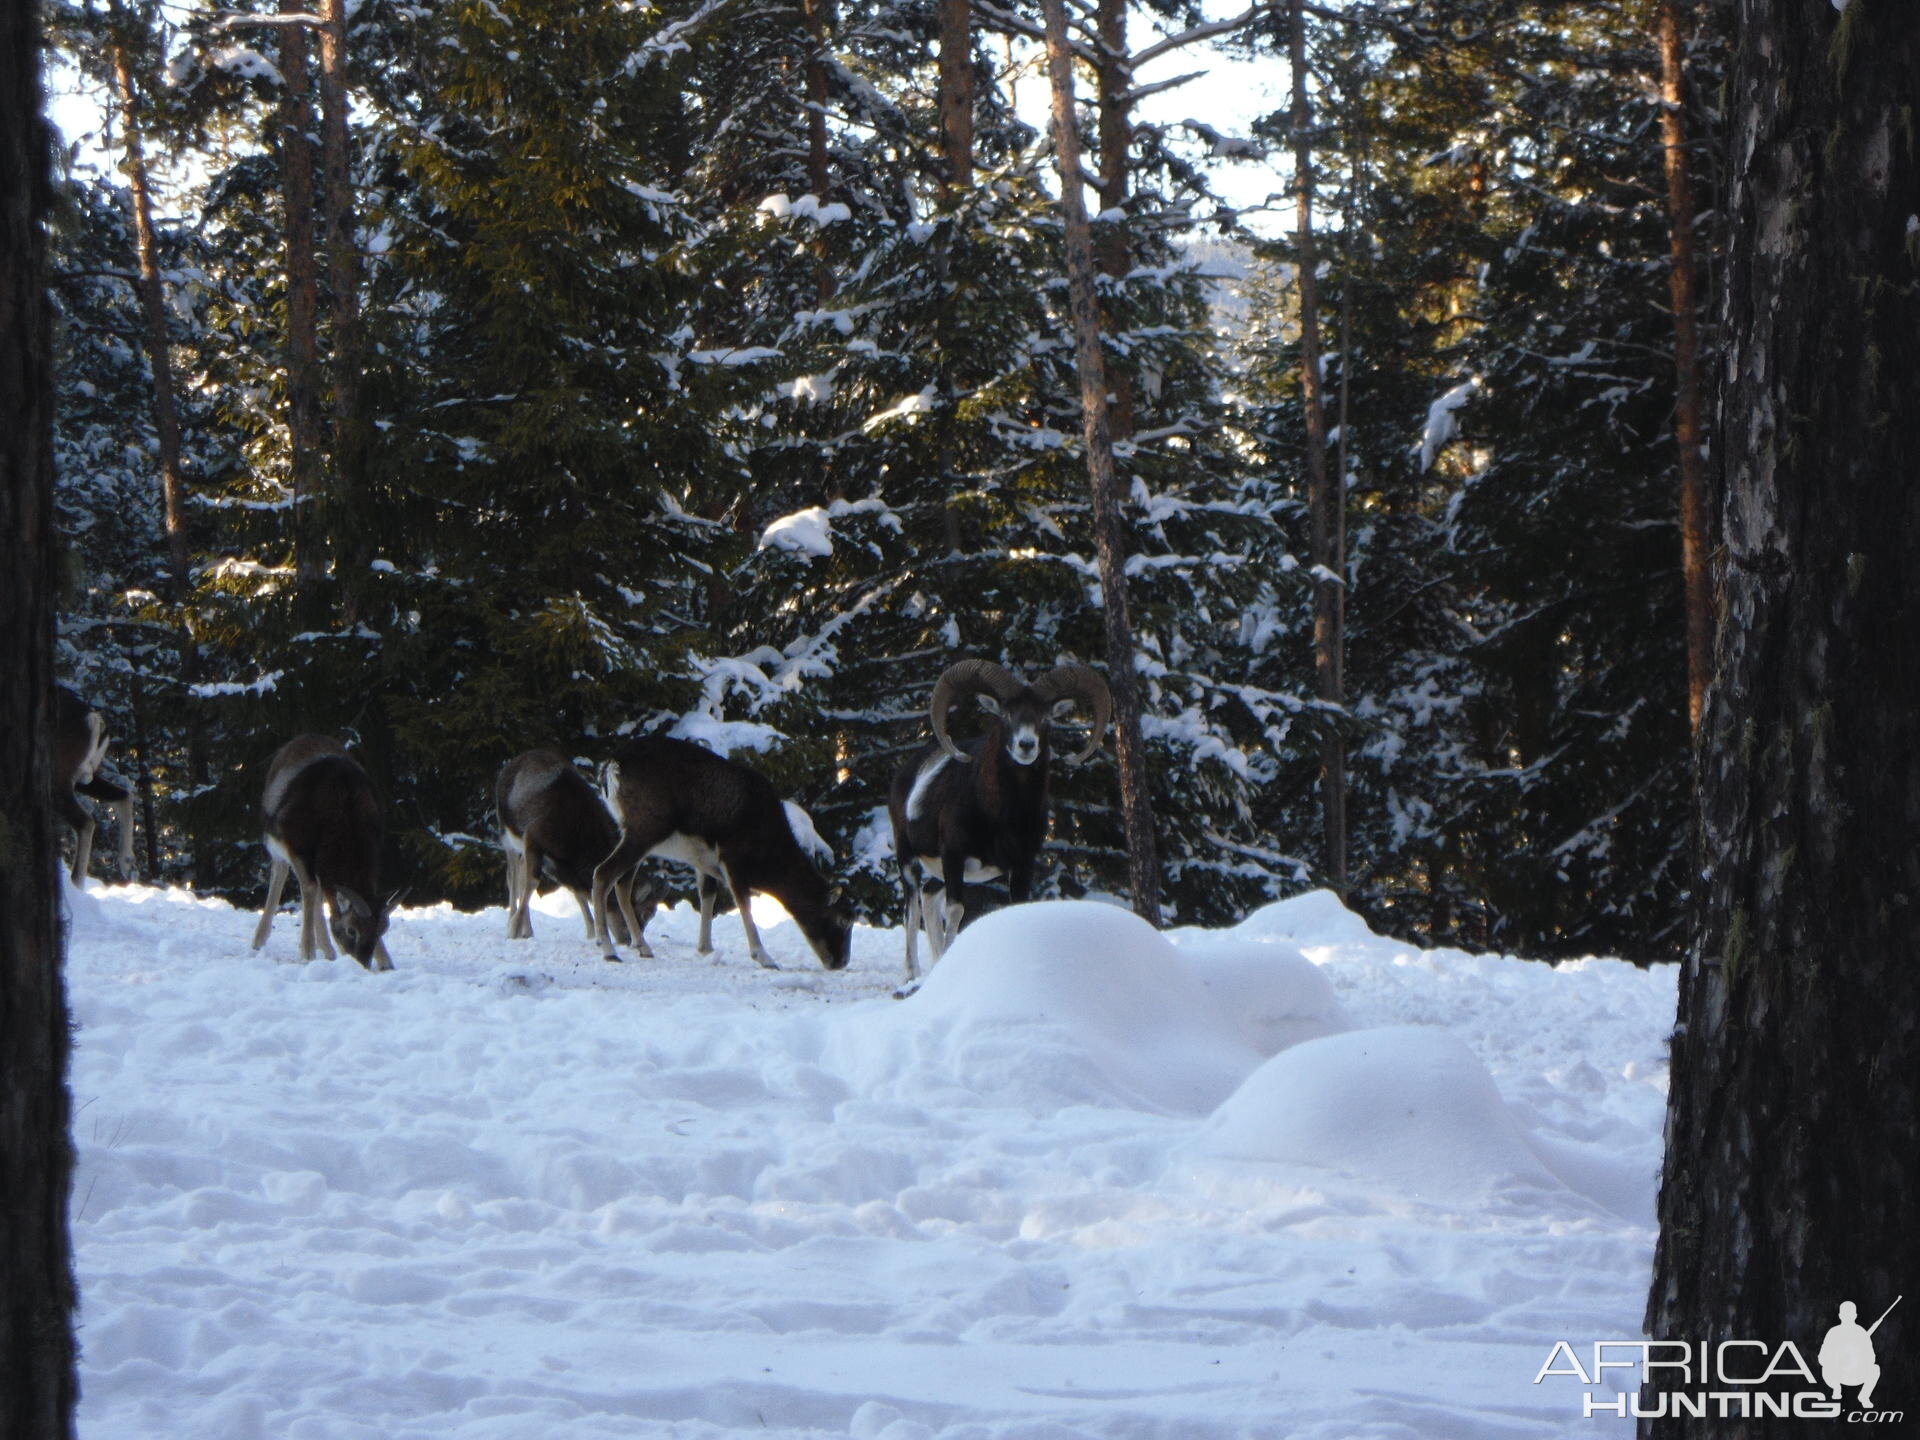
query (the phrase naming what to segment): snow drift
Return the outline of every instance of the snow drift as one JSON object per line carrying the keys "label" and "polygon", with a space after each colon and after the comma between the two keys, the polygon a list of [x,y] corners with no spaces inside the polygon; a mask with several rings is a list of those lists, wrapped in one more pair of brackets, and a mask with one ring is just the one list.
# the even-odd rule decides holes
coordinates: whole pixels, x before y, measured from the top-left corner
{"label": "snow drift", "polygon": [[508,942],[502,912],[402,911],[388,937],[398,971],[373,977],[344,962],[294,965],[290,927],[250,954],[250,917],[217,902],[134,885],[72,896],[77,1177],[72,1207],[83,1296],[83,1434],[91,1440],[213,1435],[225,1440],[532,1440],[754,1434],[896,1440],[1059,1438],[1623,1434],[1580,1417],[1578,1386],[1531,1383],[1555,1338],[1636,1334],[1650,1250],[1672,976],[1603,960],[1556,966],[1414,949],[1376,937],[1326,895],[1272,905],[1232,931],[1155,933],[1122,910],[1088,902],[1009,908],[968,929],[913,999],[895,1003],[900,934],[859,929],[849,971],[821,973],[776,907],[755,908],[781,973],[752,966],[735,927],[718,926],[718,961],[693,956],[697,918],[683,906],[654,921],[658,961],[606,965],[580,937],[570,898],[546,897],[533,941]]}

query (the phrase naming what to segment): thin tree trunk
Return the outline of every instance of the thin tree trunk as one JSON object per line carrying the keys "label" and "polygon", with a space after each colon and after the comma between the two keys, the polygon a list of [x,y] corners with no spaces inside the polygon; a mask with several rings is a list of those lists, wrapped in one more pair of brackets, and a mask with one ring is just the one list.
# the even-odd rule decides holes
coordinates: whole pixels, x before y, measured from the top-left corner
{"label": "thin tree trunk", "polygon": [[[1098,194],[1103,213],[1113,217],[1123,214],[1131,193],[1132,73],[1128,60],[1126,25],[1126,0],[1099,0],[1095,24],[1098,58],[1095,70],[1098,129]],[[1105,222],[1095,246],[1100,272],[1112,280],[1115,297],[1132,267],[1132,247],[1126,221],[1114,218]],[[1136,427],[1133,376],[1123,366],[1108,374],[1112,396],[1110,430],[1116,440],[1130,439]],[[1110,306],[1105,313],[1105,327],[1110,334],[1119,328],[1119,319]]]}
{"label": "thin tree trunk", "polygon": [[133,732],[132,739],[137,758],[136,787],[141,800],[141,810],[146,842],[147,861],[143,878],[150,883],[158,877],[160,869],[159,834],[157,812],[157,799],[148,724],[145,685],[139,664],[135,662],[129,674],[129,707]]}
{"label": "thin tree trunk", "polygon": [[1676,396],[1674,434],[1678,461],[1683,583],[1687,638],[1689,717],[1697,733],[1712,663],[1713,615],[1708,567],[1708,516],[1699,369],[1698,313],[1695,289],[1696,268],[1694,252],[1695,205],[1687,152],[1685,113],[1687,95],[1685,61],[1678,0],[1660,0],[1659,36],[1662,64],[1662,132],[1670,227],[1670,293],[1675,329]]}
{"label": "thin tree trunk", "polygon": [[70,1029],[63,984],[63,941],[57,905],[58,852],[48,783],[53,659],[54,593],[51,312],[46,293],[45,224],[49,198],[48,137],[41,118],[40,17],[32,3],[17,3],[0,12],[0,416],[0,615],[0,829],[0,1440],[71,1440],[76,1393],[74,1324],[75,1290],[67,1215],[72,1174],[71,1107],[66,1081]]}
{"label": "thin tree trunk", "polygon": [[974,165],[973,142],[973,115],[975,94],[970,0],[938,0],[938,24],[939,110],[943,152],[946,163],[945,182],[949,209],[958,202],[972,186]]}
{"label": "thin tree trunk", "polygon": [[[279,28],[280,67],[284,82],[279,112],[286,272],[287,376],[291,506],[297,604],[303,625],[319,623],[325,565],[320,509],[326,492],[322,430],[322,378],[318,356],[318,284],[312,140],[315,124],[309,82],[309,38],[305,27],[291,24]],[[282,14],[305,14],[305,0],[281,0]]]}
{"label": "thin tree trunk", "polygon": [[1076,125],[1072,61],[1062,0],[1043,0],[1052,99],[1053,131],[1060,180],[1069,296],[1075,338],[1098,565],[1102,588],[1108,680],[1114,701],[1117,756],[1129,857],[1129,878],[1135,912],[1156,926],[1160,923],[1159,875],[1147,760],[1141,733],[1141,709],[1125,574],[1125,541],[1120,519],[1090,229],[1082,191],[1081,153]]}
{"label": "thin tree trunk", "polygon": [[[942,187],[944,203],[950,212],[956,210],[970,192],[974,175],[973,112],[975,97],[971,11],[969,0],[939,0],[939,103],[944,171]],[[956,496],[958,443],[956,438],[954,362],[961,344],[953,305],[943,306],[936,320],[938,371],[936,379],[943,402],[937,421],[936,456],[943,499],[943,527],[948,551],[958,553],[963,546]],[[962,242],[958,232],[941,237],[943,269]]]}
{"label": "thin tree trunk", "polygon": [[325,239],[330,297],[331,386],[333,427],[333,482],[329,495],[329,532],[334,544],[344,623],[358,621],[372,557],[369,468],[371,436],[362,386],[366,349],[360,294],[361,283],[350,145],[346,0],[320,0],[318,15],[321,146],[325,191]]}
{"label": "thin tree trunk", "polygon": [[[1302,388],[1314,582],[1314,640],[1317,687],[1320,699],[1336,706],[1344,704],[1344,477],[1329,476],[1319,333],[1317,256],[1313,226],[1314,181],[1303,0],[1289,0],[1289,51],[1292,74],[1292,129],[1296,174],[1296,252],[1300,313]],[[1337,724],[1329,723],[1321,743],[1321,782],[1326,873],[1337,886],[1347,880],[1345,745]]]}
{"label": "thin tree trunk", "polygon": [[825,55],[830,25],[829,0],[801,0],[803,20],[808,39],[804,76],[807,110],[808,149],[807,170],[810,189],[822,203],[827,202],[830,180],[827,122],[828,88]]}
{"label": "thin tree trunk", "polygon": [[149,172],[142,143],[138,103],[122,28],[127,20],[117,0],[113,7],[115,30],[111,60],[122,116],[122,130],[137,249],[138,289],[143,315],[145,339],[152,377],[151,401],[162,487],[163,519],[176,602],[184,597],[188,587],[190,561],[185,524],[185,489],[181,457],[182,449],[164,293],[153,223]]}
{"label": "thin tree trunk", "polygon": [[[1920,490],[1913,482],[1920,441],[1920,309],[1914,215],[1920,165],[1901,118],[1920,110],[1920,8],[1855,1],[1846,9],[1742,0],[1726,112],[1735,119],[1723,312],[1719,517],[1725,552],[1721,625],[1698,743],[1703,893],[1699,928],[1680,977],[1657,1254],[1645,1325],[1661,1340],[1793,1342],[1810,1363],[1849,1300],[1864,1326],[1905,1292],[1872,1341],[1887,1375],[1874,1404],[1912,1411],[1920,1241],[1912,1218],[1920,1183],[1920,810],[1920,646]],[[1822,1422],[1760,1416],[1648,1424],[1648,1436],[1804,1437]],[[1847,1419],[1859,1415],[1857,1391],[1845,1390]]]}
{"label": "thin tree trunk", "polygon": [[[827,120],[829,93],[826,59],[832,21],[831,0],[802,0],[802,11],[808,38],[804,77],[807,105],[808,158],[807,169],[810,189],[822,204],[828,202],[831,180]],[[820,227],[814,242],[816,295],[823,305],[837,289],[827,257],[827,241],[824,227]]]}
{"label": "thin tree trunk", "polygon": [[[193,634],[191,560],[185,512],[186,487],[182,458],[182,439],[166,312],[165,295],[152,216],[150,174],[144,154],[137,95],[129,59],[125,8],[116,0],[111,9],[116,32],[111,59],[121,108],[127,172],[135,225],[138,283],[153,387],[151,400],[161,479],[164,528],[171,579],[171,599],[178,608],[180,665],[178,681],[189,690],[201,677],[200,654]],[[137,669],[133,694],[141,758],[139,783],[147,840],[149,880],[158,874],[159,840],[154,785]],[[189,702],[185,717],[189,774],[204,767],[204,725],[200,711]]]}

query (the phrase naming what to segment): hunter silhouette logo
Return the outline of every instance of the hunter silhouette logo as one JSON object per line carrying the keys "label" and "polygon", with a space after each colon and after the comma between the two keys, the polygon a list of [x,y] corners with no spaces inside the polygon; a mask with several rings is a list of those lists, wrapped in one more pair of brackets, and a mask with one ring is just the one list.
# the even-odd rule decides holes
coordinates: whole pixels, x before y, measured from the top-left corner
{"label": "hunter silhouette logo", "polygon": [[[1817,1354],[1818,1376],[1794,1340],[1773,1343],[1755,1339],[1692,1341],[1673,1339],[1592,1341],[1590,1366],[1571,1342],[1559,1340],[1535,1377],[1535,1385],[1562,1376],[1602,1390],[1585,1389],[1582,1398],[1585,1417],[1607,1414],[1621,1418],[1787,1418],[1843,1421],[1849,1424],[1904,1423],[1904,1411],[1874,1409],[1874,1395],[1882,1375],[1872,1336],[1905,1296],[1897,1296],[1870,1326],[1860,1326],[1854,1301],[1840,1302],[1837,1323],[1826,1331]],[[1850,1407],[1842,1392],[1857,1387],[1857,1408]]]}
{"label": "hunter silhouette logo", "polygon": [[1828,1331],[1818,1354],[1821,1373],[1835,1400],[1841,1400],[1843,1387],[1859,1385],[1858,1403],[1863,1410],[1872,1410],[1872,1394],[1881,1374],[1871,1336],[1902,1297],[1894,1301],[1873,1325],[1864,1329],[1856,1323],[1857,1310],[1853,1301],[1844,1301],[1839,1308],[1840,1323]]}

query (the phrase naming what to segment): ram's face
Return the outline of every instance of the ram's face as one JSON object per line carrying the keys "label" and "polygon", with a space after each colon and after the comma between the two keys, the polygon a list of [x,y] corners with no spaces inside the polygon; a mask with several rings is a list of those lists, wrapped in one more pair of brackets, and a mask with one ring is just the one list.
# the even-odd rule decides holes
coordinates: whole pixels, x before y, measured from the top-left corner
{"label": "ram's face", "polygon": [[1014,764],[1025,767],[1040,761],[1046,752],[1049,713],[1047,708],[1028,695],[1021,695],[1002,707],[1002,719],[1006,729],[1005,751]]}

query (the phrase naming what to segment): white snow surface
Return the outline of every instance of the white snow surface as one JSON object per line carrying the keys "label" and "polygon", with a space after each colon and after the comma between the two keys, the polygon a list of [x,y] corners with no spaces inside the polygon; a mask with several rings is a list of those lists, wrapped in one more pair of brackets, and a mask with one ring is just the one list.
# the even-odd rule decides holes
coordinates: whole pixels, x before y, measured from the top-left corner
{"label": "white snow surface", "polygon": [[538,899],[535,938],[507,941],[502,911],[403,910],[387,936],[397,971],[375,976],[346,961],[298,964],[292,911],[254,955],[249,914],[177,891],[129,886],[71,894],[77,1176],[72,1206],[82,1298],[85,1439],[498,1440],[735,1434],[903,1440],[1625,1436],[1630,1421],[1583,1418],[1578,1380],[1538,1375],[1554,1342],[1637,1337],[1648,1274],[1674,976],[1604,959],[1548,964],[1417,949],[1375,936],[1325,891],[1269,906],[1231,930],[1157,933],[1112,904],[1049,901],[990,914],[964,932],[914,997],[898,1002],[899,932],[857,928],[849,970],[824,973],[777,905],[754,903],[778,973],[750,964],[735,915],[715,919],[716,957],[694,954],[697,917],[684,906],[655,917],[652,961],[602,962],[563,892]]}

